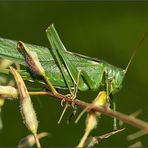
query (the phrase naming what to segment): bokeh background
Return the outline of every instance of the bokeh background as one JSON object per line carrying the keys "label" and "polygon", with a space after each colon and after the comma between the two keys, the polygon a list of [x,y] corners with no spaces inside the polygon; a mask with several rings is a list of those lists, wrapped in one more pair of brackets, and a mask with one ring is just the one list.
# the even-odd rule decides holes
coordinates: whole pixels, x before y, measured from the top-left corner
{"label": "bokeh background", "polygon": [[[125,68],[132,53],[134,48],[142,37],[144,33],[148,31],[148,2],[71,2],[31,1],[0,1],[0,36],[6,38],[17,40],[21,40],[29,43],[46,46],[50,46],[45,34],[45,29],[52,23],[54,23],[59,34],[68,50],[74,52],[80,53],[88,56],[103,59],[114,65]],[[117,110],[124,113],[129,114],[139,109],[143,109],[143,113],[138,117],[143,120],[148,121],[148,96],[147,92],[148,88],[148,37],[146,37],[142,45],[138,50],[125,78],[122,89],[115,97],[117,104]],[[44,146],[76,146],[83,134],[85,125],[85,115],[76,126],[72,121],[68,126],[66,123],[67,118],[71,111],[67,111],[60,125],[57,124],[62,108],[59,101],[46,97],[33,97],[32,99],[38,116],[39,124],[39,132],[46,131],[50,133],[49,137],[42,139],[41,144]],[[29,134],[22,121],[19,111],[19,101],[7,101],[2,111],[4,126],[3,132],[0,135],[0,147],[6,146],[4,147],[16,146],[19,140],[23,137]],[[148,146],[147,135],[144,136],[134,141],[129,142],[126,140],[126,136],[139,130],[128,125],[124,125],[127,129],[123,132],[113,136],[110,138],[103,141],[97,146],[106,147],[120,147],[127,146],[139,140],[143,143],[144,146]],[[112,119],[108,117],[102,116],[97,129],[91,135],[100,135],[112,130]],[[80,93],[79,96],[85,101],[90,102],[96,96],[97,92],[93,92],[89,91],[89,92]]]}

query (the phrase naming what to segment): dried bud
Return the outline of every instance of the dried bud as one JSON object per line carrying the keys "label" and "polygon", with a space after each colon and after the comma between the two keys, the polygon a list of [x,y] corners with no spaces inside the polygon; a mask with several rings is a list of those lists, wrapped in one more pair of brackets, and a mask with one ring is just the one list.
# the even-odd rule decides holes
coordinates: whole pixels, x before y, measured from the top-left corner
{"label": "dried bud", "polygon": [[36,53],[37,52],[33,52],[28,49],[23,42],[19,41],[17,45],[17,48],[20,53],[25,57],[25,59],[30,71],[35,75],[43,78],[46,83],[50,88],[52,92],[55,96],[59,94],[58,93],[51,83],[46,75],[44,70],[40,62]]}
{"label": "dried bud", "polygon": [[92,112],[88,113],[88,115],[86,119],[86,129],[92,130],[92,129],[96,128],[97,124],[96,112],[95,114],[95,112]]}
{"label": "dried bud", "polygon": [[101,91],[92,103],[94,106],[99,107],[104,107],[106,105],[107,99],[107,93],[105,91]]}
{"label": "dried bud", "polygon": [[27,48],[23,42],[19,41],[17,44],[17,48],[20,53],[25,57],[25,59],[30,71],[35,75],[40,76],[44,75],[45,72],[40,62],[39,61],[38,57],[36,53],[37,52],[30,51],[29,48]]}
{"label": "dried bud", "polygon": [[23,119],[24,123],[29,130],[34,134],[36,134],[38,126],[38,123],[35,111],[34,110],[33,105],[32,105],[30,97],[24,82],[20,75],[14,68],[10,67],[12,73],[16,81],[18,87],[20,98],[20,109]]}
{"label": "dried bud", "polygon": [[18,93],[17,89],[11,86],[0,86],[0,96],[4,97],[5,98],[17,98],[18,97]]}

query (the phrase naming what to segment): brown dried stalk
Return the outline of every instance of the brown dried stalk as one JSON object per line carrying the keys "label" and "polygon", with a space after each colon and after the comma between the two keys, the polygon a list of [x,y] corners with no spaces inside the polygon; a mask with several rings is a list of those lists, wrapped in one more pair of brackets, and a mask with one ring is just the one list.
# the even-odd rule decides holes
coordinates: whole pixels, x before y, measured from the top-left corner
{"label": "brown dried stalk", "polygon": [[121,120],[126,123],[143,130],[146,132],[148,132],[148,123],[137,118],[130,116],[124,114],[119,112],[115,112],[111,110],[107,110],[101,107],[97,107],[89,103],[87,103],[83,101],[77,99],[73,100],[69,97],[64,96],[60,95],[59,95],[55,97],[54,96],[52,93],[48,92],[41,91],[43,92],[29,92],[30,95],[46,95],[51,96],[57,99],[61,100],[65,100],[65,102],[67,102],[71,104],[71,103],[75,103],[74,104],[79,106],[85,109],[87,109],[88,113],[90,111],[100,112],[100,113],[110,117],[117,118],[119,120]]}
{"label": "brown dried stalk", "polygon": [[64,101],[70,103],[68,104],[72,104],[72,103],[81,107],[85,109],[86,109],[87,112],[91,111],[100,112],[100,113],[110,117],[117,118],[117,119],[122,121],[133,126],[145,131],[146,132],[148,132],[148,123],[139,119],[135,117],[129,116],[131,115],[126,115],[122,113],[118,112],[115,112],[111,110],[107,110],[101,107],[97,107],[89,103],[87,103],[83,101],[77,99],[73,100],[69,97],[60,95],[60,94],[55,97],[52,93],[44,91],[39,91],[37,92],[29,92],[30,95],[44,95],[51,96],[61,101],[64,100]]}

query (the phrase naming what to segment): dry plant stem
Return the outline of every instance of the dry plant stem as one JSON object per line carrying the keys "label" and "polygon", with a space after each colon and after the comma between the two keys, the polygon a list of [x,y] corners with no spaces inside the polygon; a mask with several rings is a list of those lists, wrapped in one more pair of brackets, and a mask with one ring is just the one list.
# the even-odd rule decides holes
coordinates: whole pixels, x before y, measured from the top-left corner
{"label": "dry plant stem", "polygon": [[127,137],[128,142],[129,141],[134,140],[147,134],[148,133],[142,130],[141,130],[137,132],[129,135]]}
{"label": "dry plant stem", "polygon": [[[79,99],[72,100],[71,98],[67,97],[65,97],[59,94],[54,98],[61,100],[65,99],[64,100],[69,103],[74,103],[76,105],[83,107],[84,109],[87,108],[87,111],[91,111],[100,112],[100,113],[108,116],[117,118],[118,120],[122,120],[122,121],[131,125],[140,129],[145,130],[143,131],[148,132],[148,123],[145,122],[139,119],[129,116],[119,112],[114,112],[111,110],[107,110],[101,107],[95,107],[89,103],[87,103],[83,101],[77,100]],[[43,92],[29,92],[30,95],[46,95],[54,97],[55,96],[51,93],[49,92],[45,92],[41,91]]]}
{"label": "dry plant stem", "polygon": [[84,113],[88,111],[86,110],[89,108],[85,108],[79,115],[76,119],[75,122],[75,123],[79,123],[78,122]]}
{"label": "dry plant stem", "polygon": [[45,75],[43,75],[43,77],[45,81],[51,90],[55,97],[58,96],[59,93],[58,93],[51,83],[48,79],[49,78]]}
{"label": "dry plant stem", "polygon": [[69,104],[67,102],[66,105],[64,108],[64,110],[63,110],[61,115],[58,121],[58,123],[59,125],[61,121],[65,112],[69,106]]}
{"label": "dry plant stem", "polygon": [[41,148],[41,146],[38,138],[36,133],[33,134],[33,135],[35,139],[37,147],[37,148]]}
{"label": "dry plant stem", "polygon": [[90,129],[86,131],[82,138],[80,142],[76,147],[79,148],[80,147],[84,147],[85,142],[88,136],[91,131],[91,129]]}
{"label": "dry plant stem", "polygon": [[99,136],[93,136],[95,137],[92,136],[88,137],[85,144],[86,145],[84,146],[89,148],[94,147],[95,144],[99,144],[102,140],[106,139],[116,134],[125,130],[125,128],[124,128],[114,131],[109,132]]}

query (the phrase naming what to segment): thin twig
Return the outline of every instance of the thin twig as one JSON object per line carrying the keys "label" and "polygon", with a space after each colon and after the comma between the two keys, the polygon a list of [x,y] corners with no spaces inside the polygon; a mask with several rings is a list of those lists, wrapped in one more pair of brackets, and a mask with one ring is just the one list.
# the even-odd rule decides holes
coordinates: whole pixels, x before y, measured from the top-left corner
{"label": "thin twig", "polygon": [[119,112],[113,112],[115,111],[105,109],[101,107],[96,107],[89,103],[87,103],[83,101],[81,101],[77,99],[73,100],[69,97],[64,96],[60,95],[59,95],[55,97],[54,96],[52,93],[48,92],[40,91],[42,92],[29,92],[30,95],[46,95],[51,96],[57,99],[61,100],[65,99],[64,100],[67,102],[71,104],[71,103],[75,103],[73,104],[80,106],[85,109],[87,109],[88,112],[91,111],[99,112],[103,114],[108,116],[117,118],[118,120],[122,120],[122,121],[131,125],[140,129],[145,130],[143,131],[148,132],[148,123],[139,119],[138,119],[134,117],[129,116]]}
{"label": "thin twig", "polygon": [[34,134],[33,135],[35,139],[37,148],[41,148],[41,143],[40,145],[39,139],[36,133]]}

